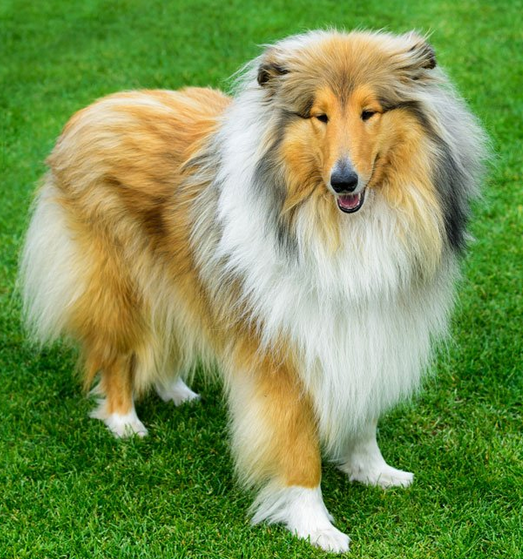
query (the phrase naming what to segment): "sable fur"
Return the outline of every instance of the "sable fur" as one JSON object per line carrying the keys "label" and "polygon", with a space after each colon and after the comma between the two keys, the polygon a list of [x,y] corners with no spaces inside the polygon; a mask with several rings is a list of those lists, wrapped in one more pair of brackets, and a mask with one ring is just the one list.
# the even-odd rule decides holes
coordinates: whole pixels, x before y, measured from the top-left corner
{"label": "sable fur", "polygon": [[[413,475],[387,466],[376,444],[376,422],[382,413],[416,389],[429,361],[433,340],[446,332],[459,253],[464,249],[470,199],[476,194],[485,150],[482,131],[437,66],[434,51],[421,36],[363,32],[345,33],[319,31],[291,37],[269,47],[242,71],[233,99],[211,89],[129,92],[108,96],[76,114],[66,126],[48,160],[49,169],[37,196],[21,264],[25,310],[31,330],[44,343],[65,335],[80,345],[86,387],[99,375],[102,400],[95,416],[121,429],[147,433],[134,411],[133,398],[152,385],[176,402],[195,396],[180,380],[199,362],[220,365],[230,406],[233,449],[240,479],[261,490],[254,506],[255,519],[282,522],[299,535],[328,550],[346,551],[349,538],[334,528],[320,496],[321,450],[353,479],[380,485],[409,485]],[[355,214],[342,214],[329,187],[330,174],[340,156],[348,156],[366,189],[363,207]]]}

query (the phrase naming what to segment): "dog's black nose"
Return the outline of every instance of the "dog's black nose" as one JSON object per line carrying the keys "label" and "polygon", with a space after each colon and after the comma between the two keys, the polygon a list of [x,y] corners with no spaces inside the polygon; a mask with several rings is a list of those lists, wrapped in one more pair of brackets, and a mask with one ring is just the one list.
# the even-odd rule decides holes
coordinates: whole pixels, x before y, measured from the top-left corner
{"label": "dog's black nose", "polygon": [[330,182],[333,189],[336,193],[352,193],[356,188],[358,184],[358,176],[351,164],[346,160],[336,163],[332,172]]}

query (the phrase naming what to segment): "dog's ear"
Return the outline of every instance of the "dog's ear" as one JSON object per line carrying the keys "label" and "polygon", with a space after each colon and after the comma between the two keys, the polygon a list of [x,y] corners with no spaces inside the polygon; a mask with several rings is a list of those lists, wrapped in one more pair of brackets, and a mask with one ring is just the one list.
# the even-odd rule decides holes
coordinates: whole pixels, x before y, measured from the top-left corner
{"label": "dog's ear", "polygon": [[437,65],[435,51],[425,38],[414,32],[411,32],[404,36],[407,44],[407,50],[402,53],[402,58],[404,58],[404,65],[400,68],[406,76],[412,80],[419,80],[428,77],[427,71],[434,69]]}
{"label": "dog's ear", "polygon": [[284,65],[277,61],[271,56],[265,56],[260,65],[258,69],[258,73],[257,78],[258,83],[261,87],[265,87],[270,84],[275,82],[273,81],[279,77],[289,73],[289,72],[284,66]]}

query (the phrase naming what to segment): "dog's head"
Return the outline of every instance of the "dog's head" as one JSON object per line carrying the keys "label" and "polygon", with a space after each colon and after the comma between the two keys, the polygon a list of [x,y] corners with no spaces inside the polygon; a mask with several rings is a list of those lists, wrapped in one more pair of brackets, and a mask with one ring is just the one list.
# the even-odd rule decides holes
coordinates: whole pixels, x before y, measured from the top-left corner
{"label": "dog's head", "polygon": [[290,210],[312,198],[330,204],[340,216],[357,212],[364,206],[370,188],[381,188],[391,200],[401,198],[396,186],[387,187],[391,173],[399,174],[417,158],[430,125],[415,94],[423,90],[434,77],[433,70],[436,65],[434,51],[422,37],[413,33],[397,36],[381,33],[358,32],[347,34],[332,32],[316,32],[287,39],[268,48],[259,60],[257,81],[264,94],[264,102],[271,106],[273,118],[271,158],[285,169],[285,180],[288,190],[285,209]]}

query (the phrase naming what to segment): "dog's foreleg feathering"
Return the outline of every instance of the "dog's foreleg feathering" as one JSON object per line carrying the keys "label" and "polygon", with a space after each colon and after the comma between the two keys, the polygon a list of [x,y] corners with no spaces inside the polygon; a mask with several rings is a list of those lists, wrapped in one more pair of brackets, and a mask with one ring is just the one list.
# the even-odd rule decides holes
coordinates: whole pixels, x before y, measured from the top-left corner
{"label": "dog's foreleg feathering", "polygon": [[415,477],[412,473],[399,470],[388,465],[384,459],[378,446],[376,438],[377,422],[374,420],[367,423],[358,434],[354,436],[347,446],[345,458],[339,468],[349,476],[350,481],[357,481],[367,485],[372,485],[387,488],[396,486],[405,487],[409,486]]}

